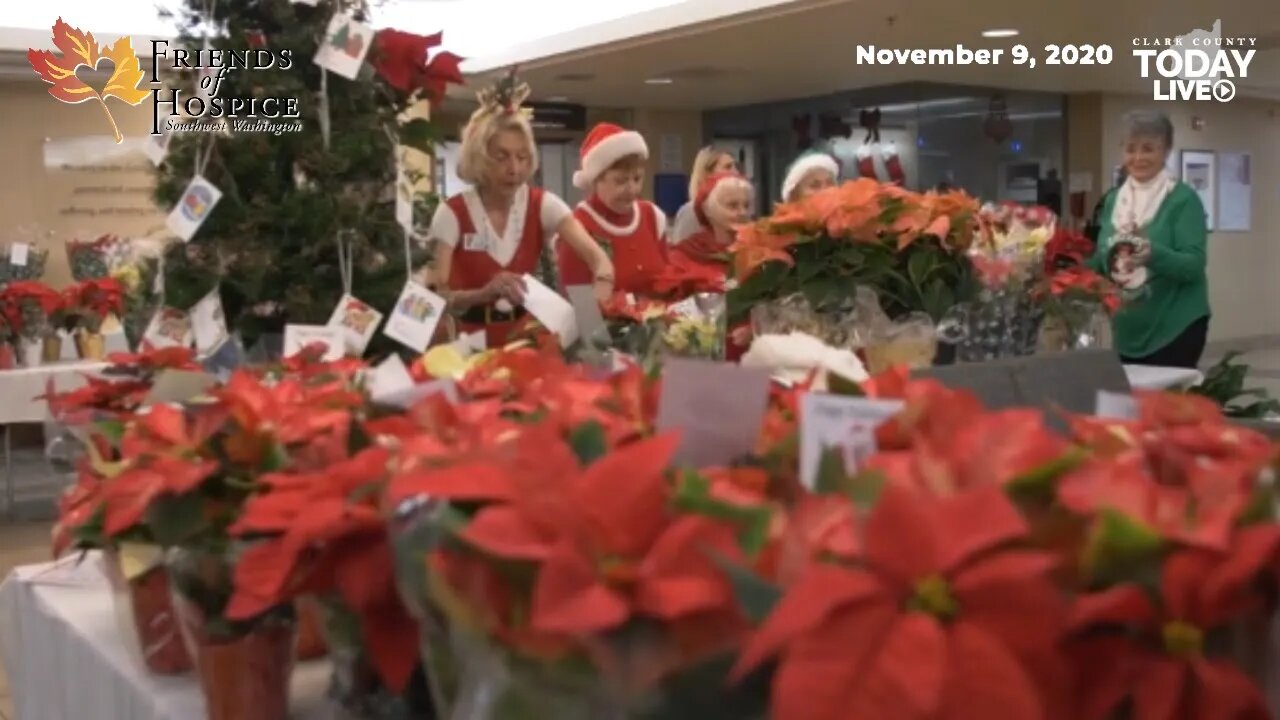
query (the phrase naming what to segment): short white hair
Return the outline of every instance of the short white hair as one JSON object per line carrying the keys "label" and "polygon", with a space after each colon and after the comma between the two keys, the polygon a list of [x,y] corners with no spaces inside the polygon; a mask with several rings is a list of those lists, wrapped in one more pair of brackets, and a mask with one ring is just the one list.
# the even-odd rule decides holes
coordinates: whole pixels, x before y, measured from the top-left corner
{"label": "short white hair", "polygon": [[492,160],[489,151],[489,144],[498,133],[510,131],[518,132],[526,141],[531,158],[531,174],[538,170],[538,152],[533,130],[528,120],[522,113],[494,112],[482,108],[474,113],[462,132],[461,145],[456,173],[458,178],[465,182],[478,186],[483,184],[486,171]]}
{"label": "short white hair", "polygon": [[736,175],[719,180],[707,195],[702,211],[709,222],[721,216],[721,207],[726,195],[736,192],[746,193],[748,205],[754,201],[754,187],[751,182],[740,176]]}

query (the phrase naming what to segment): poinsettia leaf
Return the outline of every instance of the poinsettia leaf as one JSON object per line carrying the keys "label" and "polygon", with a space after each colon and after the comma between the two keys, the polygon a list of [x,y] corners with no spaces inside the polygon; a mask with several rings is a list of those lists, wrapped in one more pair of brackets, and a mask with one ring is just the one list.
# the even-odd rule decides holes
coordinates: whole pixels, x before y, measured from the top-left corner
{"label": "poinsettia leaf", "polygon": [[165,495],[158,497],[151,503],[144,520],[157,544],[165,547],[178,545],[196,536],[209,527],[209,521],[204,510],[204,505],[200,493],[194,492],[180,495]]}
{"label": "poinsettia leaf", "polygon": [[1150,576],[1159,577],[1159,564],[1164,545],[1160,535],[1156,530],[1117,511],[1105,508],[1099,515],[1087,538],[1081,558],[1083,573],[1096,584],[1145,579]]}
{"label": "poinsettia leaf", "polygon": [[575,428],[570,432],[568,441],[579,461],[584,466],[589,465],[605,455],[608,451],[608,442],[605,428],[598,422],[593,420],[584,423]]}
{"label": "poinsettia leaf", "polygon": [[877,471],[862,471],[848,478],[841,488],[841,493],[860,509],[869,510],[876,504],[888,482],[887,476]]}
{"label": "poinsettia leaf", "polygon": [[840,374],[832,371],[828,371],[827,376],[828,394],[856,397],[865,397],[865,392],[859,383]]}
{"label": "poinsettia leaf", "polygon": [[708,550],[709,554],[713,562],[724,571],[734,592],[735,598],[749,620],[754,624],[758,624],[768,617],[783,596],[782,589],[770,583],[749,569],[713,550]]}
{"label": "poinsettia leaf", "polygon": [[1065,473],[1076,467],[1086,459],[1087,453],[1083,449],[1073,448],[1054,460],[1014,478],[1004,486],[1012,500],[1052,500],[1054,496],[1056,481]]}
{"label": "poinsettia leaf", "polygon": [[849,477],[844,463],[843,453],[839,447],[829,446],[822,449],[820,456],[815,485],[816,492],[823,494],[832,494],[839,493]]}
{"label": "poinsettia leaf", "polygon": [[103,420],[95,423],[95,429],[113,445],[118,445],[121,441],[125,432],[125,423],[120,420]]}
{"label": "poinsettia leaf", "polygon": [[[762,709],[767,707],[773,668],[771,664],[764,665],[730,686],[726,682],[734,662],[733,656],[720,655],[674,673],[663,683],[655,706],[638,711],[636,720],[739,720],[763,717]],[[718,692],[707,692],[708,688],[718,688]]]}
{"label": "poinsettia leaf", "polygon": [[710,518],[729,521],[737,526],[739,545],[748,557],[753,557],[761,551],[767,541],[772,518],[772,512],[765,506],[754,507],[739,505],[712,497],[709,479],[699,473],[690,470],[685,472],[674,497],[674,505],[682,511]]}

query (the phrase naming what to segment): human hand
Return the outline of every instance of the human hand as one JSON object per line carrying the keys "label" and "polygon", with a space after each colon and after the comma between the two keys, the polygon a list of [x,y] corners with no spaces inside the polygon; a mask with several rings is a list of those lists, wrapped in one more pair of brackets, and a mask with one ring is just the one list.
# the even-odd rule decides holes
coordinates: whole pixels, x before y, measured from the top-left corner
{"label": "human hand", "polygon": [[522,277],[511,272],[499,272],[491,278],[484,288],[486,297],[489,301],[506,300],[514,305],[523,304],[525,285]]}
{"label": "human hand", "polygon": [[732,329],[729,334],[729,338],[734,345],[741,347],[746,347],[750,345],[752,338],[752,329],[750,325],[742,325]]}
{"label": "human hand", "polygon": [[1145,242],[1139,244],[1131,258],[1132,261],[1135,266],[1146,266],[1150,260],[1152,252],[1152,248],[1150,242]]}

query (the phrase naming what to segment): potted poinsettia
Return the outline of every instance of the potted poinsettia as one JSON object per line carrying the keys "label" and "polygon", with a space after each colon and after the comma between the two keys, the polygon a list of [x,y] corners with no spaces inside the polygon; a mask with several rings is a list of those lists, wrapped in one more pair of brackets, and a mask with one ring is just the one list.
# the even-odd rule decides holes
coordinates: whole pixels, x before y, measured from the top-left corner
{"label": "potted poinsettia", "polygon": [[81,358],[99,360],[105,357],[105,340],[102,334],[103,323],[109,318],[119,318],[124,311],[124,288],[118,280],[109,277],[86,279],[69,288],[66,292],[68,311],[74,318],[77,327],[76,342]]}
{"label": "potted poinsettia", "polygon": [[1120,307],[1120,295],[1115,285],[1108,279],[1085,266],[1084,262],[1093,245],[1077,232],[1060,227],[1044,248],[1043,276],[1032,290],[1033,297],[1039,300],[1045,311],[1045,320],[1041,335],[1041,346],[1056,350],[1085,347],[1096,343],[1094,324],[1099,317],[1112,315]]}
{"label": "potted poinsettia", "polygon": [[52,321],[56,314],[63,306],[63,299],[58,293],[43,283],[36,281],[19,281],[11,283],[0,290],[0,310],[16,340],[23,363],[29,367],[39,366],[44,354],[42,340],[53,328]]}

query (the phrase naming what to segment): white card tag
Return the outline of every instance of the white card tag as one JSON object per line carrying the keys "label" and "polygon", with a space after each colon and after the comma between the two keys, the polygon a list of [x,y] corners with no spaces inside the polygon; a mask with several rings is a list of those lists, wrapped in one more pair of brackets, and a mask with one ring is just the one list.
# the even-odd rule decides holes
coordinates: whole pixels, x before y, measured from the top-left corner
{"label": "white card tag", "polygon": [[329,326],[340,328],[343,335],[346,354],[356,358],[362,356],[380,325],[383,315],[371,306],[348,293],[342,297],[328,322]]}
{"label": "white card tag", "polygon": [[457,403],[459,399],[455,383],[451,380],[445,379],[416,384],[402,360],[397,355],[393,355],[374,369],[370,385],[370,398],[375,404],[403,409],[408,409],[423,399],[437,393],[443,393],[451,403]]}
{"label": "white card tag", "polygon": [[1121,420],[1135,420],[1139,418],[1140,414],[1137,402],[1131,395],[1100,390],[1097,394],[1095,409],[1095,414],[1099,417]]}
{"label": "white card tag", "polygon": [[485,330],[479,330],[469,333],[462,333],[451,343],[464,358],[468,357],[477,353],[484,352],[487,348],[487,340]]}
{"label": "white card tag", "polygon": [[822,455],[828,449],[840,450],[846,472],[853,475],[868,456],[876,452],[875,430],[883,422],[901,411],[904,403],[894,400],[882,400],[807,392],[802,398],[800,432],[800,480],[808,489],[815,489]]}
{"label": "white card tag", "polygon": [[412,233],[414,229],[414,202],[415,190],[414,185],[406,176],[403,159],[397,154],[396,189],[395,217],[397,223],[408,232]]}
{"label": "white card tag", "polygon": [[283,357],[288,358],[295,356],[306,348],[313,345],[320,345],[324,347],[324,352],[321,359],[326,362],[331,362],[342,358],[345,353],[344,333],[340,327],[328,325],[305,325],[289,324],[285,326],[284,337]]}
{"label": "white card tag", "polygon": [[167,228],[184,242],[188,242],[193,237],[222,196],[221,191],[202,176],[196,175],[189,183],[178,203],[171,211],[166,222]]}
{"label": "white card tag", "polygon": [[488,250],[487,236],[483,233],[464,233],[462,236],[462,243],[464,251],[471,251],[484,252]]}
{"label": "white card tag", "polygon": [[702,318],[703,314],[693,297],[690,297],[669,306],[668,311],[673,314],[683,318],[692,319],[697,319]]}
{"label": "white card tag", "polygon": [[162,129],[161,134],[148,136],[146,143],[144,147],[144,152],[148,158],[154,165],[158,166],[162,164],[167,154],[172,135],[168,132]]}
{"label": "white card tag", "polygon": [[526,274],[522,276],[525,288],[523,305],[543,326],[559,337],[562,348],[572,345],[578,338],[577,324],[573,306],[564,298],[530,274]]}
{"label": "white card tag", "polygon": [[153,348],[184,347],[191,347],[194,343],[194,334],[190,316],[185,312],[173,308],[165,307],[158,310],[153,316],[145,331],[143,338],[144,343],[149,343]]}
{"label": "white card tag", "polygon": [[369,393],[371,397],[377,397],[399,392],[411,387],[414,383],[408,369],[402,359],[397,354],[393,354],[369,372]]}
{"label": "white card tag", "polygon": [[9,261],[12,266],[26,266],[29,261],[30,246],[27,243],[15,242],[10,247]]}
{"label": "white card tag", "polygon": [[205,355],[216,349],[228,336],[226,320],[218,288],[215,288],[193,307],[190,312],[191,323],[197,354]]}
{"label": "white card tag", "polygon": [[673,463],[685,467],[704,467],[726,465],[752,453],[756,445],[767,405],[770,380],[766,370],[732,364],[674,357],[665,362],[656,424],[659,431],[680,431],[681,442]]}
{"label": "white card tag", "polygon": [[347,14],[339,12],[331,19],[315,58],[316,64],[350,80],[356,79],[370,47],[374,34],[373,27],[356,20]]}
{"label": "white card tag", "polygon": [[431,342],[445,309],[445,300],[422,285],[414,281],[407,282],[385,327],[384,334],[417,352],[423,352]]}

